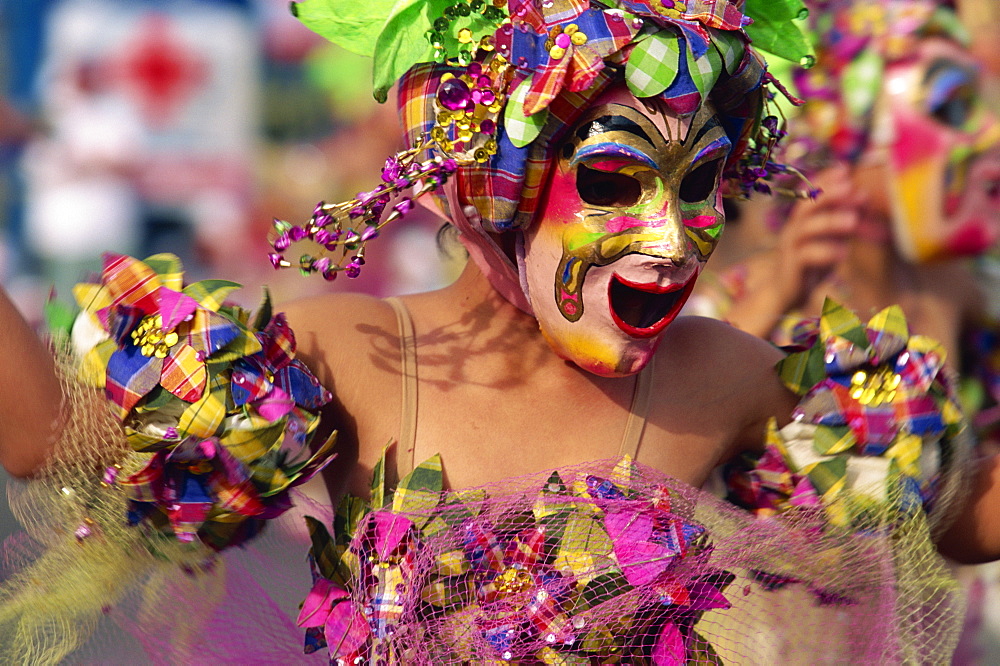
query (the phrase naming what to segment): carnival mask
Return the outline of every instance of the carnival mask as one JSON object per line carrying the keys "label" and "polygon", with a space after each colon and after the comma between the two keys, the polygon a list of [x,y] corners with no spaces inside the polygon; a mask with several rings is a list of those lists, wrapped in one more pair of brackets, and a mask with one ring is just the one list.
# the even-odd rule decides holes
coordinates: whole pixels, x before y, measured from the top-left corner
{"label": "carnival mask", "polygon": [[1000,237],[1000,126],[995,117],[980,100],[979,76],[975,61],[955,43],[938,38],[921,41],[913,57],[887,67],[882,101],[873,142],[888,153],[893,226],[897,247],[904,256],[915,262],[983,253]]}
{"label": "carnival mask", "polygon": [[640,371],[650,360],[667,325],[673,321],[690,294],[698,274],[717,243],[724,224],[719,186],[721,172],[732,145],[707,101],[694,115],[683,118],[636,100],[621,86],[603,95],[565,137],[549,177],[546,194],[526,235],[521,265],[533,311],[543,333],[557,354],[586,370],[602,376],[624,376]]}

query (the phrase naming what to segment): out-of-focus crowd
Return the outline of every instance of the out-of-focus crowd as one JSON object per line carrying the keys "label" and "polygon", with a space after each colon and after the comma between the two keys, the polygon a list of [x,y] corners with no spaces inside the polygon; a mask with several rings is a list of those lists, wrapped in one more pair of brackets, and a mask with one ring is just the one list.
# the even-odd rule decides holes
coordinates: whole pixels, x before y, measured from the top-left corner
{"label": "out-of-focus crowd", "polygon": [[180,256],[193,277],[221,274],[246,286],[239,297],[253,304],[265,282],[280,301],[324,290],[349,288],[379,295],[432,288],[448,279],[450,269],[439,261],[434,237],[439,223],[431,214],[414,215],[406,230],[396,234],[350,285],[300,278],[291,272],[275,274],[267,259],[267,235],[274,216],[294,222],[308,218],[318,200],[339,201],[375,185],[385,156],[398,150],[399,135],[393,104],[378,106],[367,92],[371,61],[340,50],[317,37],[292,17],[284,0],[1,0],[0,13],[0,280],[28,315],[35,320],[51,286],[67,301],[71,286],[98,268],[102,251],[145,256],[167,250]]}

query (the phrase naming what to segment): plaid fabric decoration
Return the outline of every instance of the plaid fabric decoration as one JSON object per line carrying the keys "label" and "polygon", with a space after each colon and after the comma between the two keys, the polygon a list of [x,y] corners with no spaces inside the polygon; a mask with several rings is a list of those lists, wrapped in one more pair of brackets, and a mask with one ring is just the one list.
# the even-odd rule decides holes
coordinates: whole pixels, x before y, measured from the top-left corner
{"label": "plaid fabric decoration", "polygon": [[200,437],[213,437],[219,432],[227,413],[228,380],[222,373],[214,375],[210,375],[205,389],[200,398],[185,409],[178,419],[176,430],[191,436]]}
{"label": "plaid fabric decoration", "polygon": [[400,481],[393,494],[392,511],[405,515],[411,519],[418,529],[422,529],[433,515],[441,499],[441,492],[443,488],[443,472],[441,456],[435,455],[419,465]]}
{"label": "plaid fabric decoration", "polygon": [[642,97],[653,97],[665,91],[673,82],[679,72],[680,44],[676,34],[666,31],[660,31],[637,41],[626,66],[626,76],[632,90]]}
{"label": "plaid fabric decoration", "polygon": [[196,349],[188,345],[178,345],[177,351],[163,359],[159,383],[167,390],[186,402],[192,402],[200,398],[204,390],[207,380],[207,370],[200,354]]}
{"label": "plaid fabric decoration", "polygon": [[114,352],[108,360],[105,384],[105,391],[108,398],[117,408],[119,419],[123,420],[137,403],[159,383],[163,363],[161,358],[142,356],[138,347],[130,345]]}
{"label": "plaid fabric decoration", "polygon": [[145,312],[155,312],[158,308],[158,292],[163,283],[159,276],[144,263],[127,256],[110,254],[104,255],[102,278],[102,283],[112,298],[112,307],[124,302]]}

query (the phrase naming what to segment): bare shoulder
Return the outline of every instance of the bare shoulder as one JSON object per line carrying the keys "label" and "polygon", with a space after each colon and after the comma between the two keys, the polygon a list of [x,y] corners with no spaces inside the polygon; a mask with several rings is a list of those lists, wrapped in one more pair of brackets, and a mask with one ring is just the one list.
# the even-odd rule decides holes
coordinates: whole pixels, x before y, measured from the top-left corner
{"label": "bare shoulder", "polygon": [[658,353],[658,359],[663,358],[670,366],[693,370],[702,375],[708,374],[720,378],[727,376],[735,377],[746,374],[773,373],[774,364],[783,357],[783,353],[768,342],[744,332],[726,322],[699,316],[679,317],[667,330]]}
{"label": "bare shoulder", "polygon": [[769,343],[718,320],[692,316],[680,318],[669,327],[657,354],[655,383],[664,390],[658,392],[661,400],[673,400],[700,415],[700,421],[710,427],[721,429],[720,436],[731,440],[736,448],[755,447],[762,441],[767,421],[774,416],[782,424],[788,421],[797,398],[781,383],[774,365],[784,357],[784,353]]}
{"label": "bare shoulder", "polygon": [[[397,323],[392,308],[383,300],[365,294],[337,293],[293,301],[276,308],[285,313],[296,339],[299,355],[315,372],[331,377],[349,370],[355,371],[372,361],[372,351],[387,347],[394,350],[398,349]],[[398,352],[387,356],[394,359]]]}

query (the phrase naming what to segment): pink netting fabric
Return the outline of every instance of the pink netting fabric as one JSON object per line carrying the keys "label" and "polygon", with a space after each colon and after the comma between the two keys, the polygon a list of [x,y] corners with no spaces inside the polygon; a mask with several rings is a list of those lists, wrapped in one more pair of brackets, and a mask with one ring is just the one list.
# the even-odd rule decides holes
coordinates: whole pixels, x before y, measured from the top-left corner
{"label": "pink netting fabric", "polygon": [[[881,504],[858,498],[863,510],[841,528],[831,524],[822,507],[796,509],[765,520],[629,460],[598,462],[460,491],[440,491],[441,460],[420,466],[393,491],[377,483],[371,503],[348,498],[336,512],[298,492],[295,509],[275,520],[251,543],[216,554],[200,544],[183,544],[126,524],[127,500],[119,488],[102,484],[103,468],[116,460],[125,470],[142,463],[128,447],[117,424],[91,392],[73,389],[71,422],[49,468],[34,482],[12,484],[11,505],[25,532],[7,541],[0,564],[0,663],[268,664],[332,658],[343,663],[679,664],[948,663],[956,642],[962,605],[956,586],[930,541],[926,517],[917,507],[905,513],[893,496]],[[314,578],[310,581],[307,553],[311,547]]]}
{"label": "pink netting fabric", "polygon": [[459,664],[722,663],[746,664],[845,663],[947,663],[955,644],[962,609],[958,592],[929,540],[923,515],[902,516],[873,509],[863,527],[836,530],[815,510],[788,514],[779,518],[756,519],[710,495],[626,460],[584,465],[555,474],[513,479],[486,488],[438,494],[417,483],[396,491],[386,509],[365,514],[349,502],[340,510],[337,527],[354,538],[329,536],[313,523],[315,585],[301,612],[309,649],[329,649],[335,663]]}

